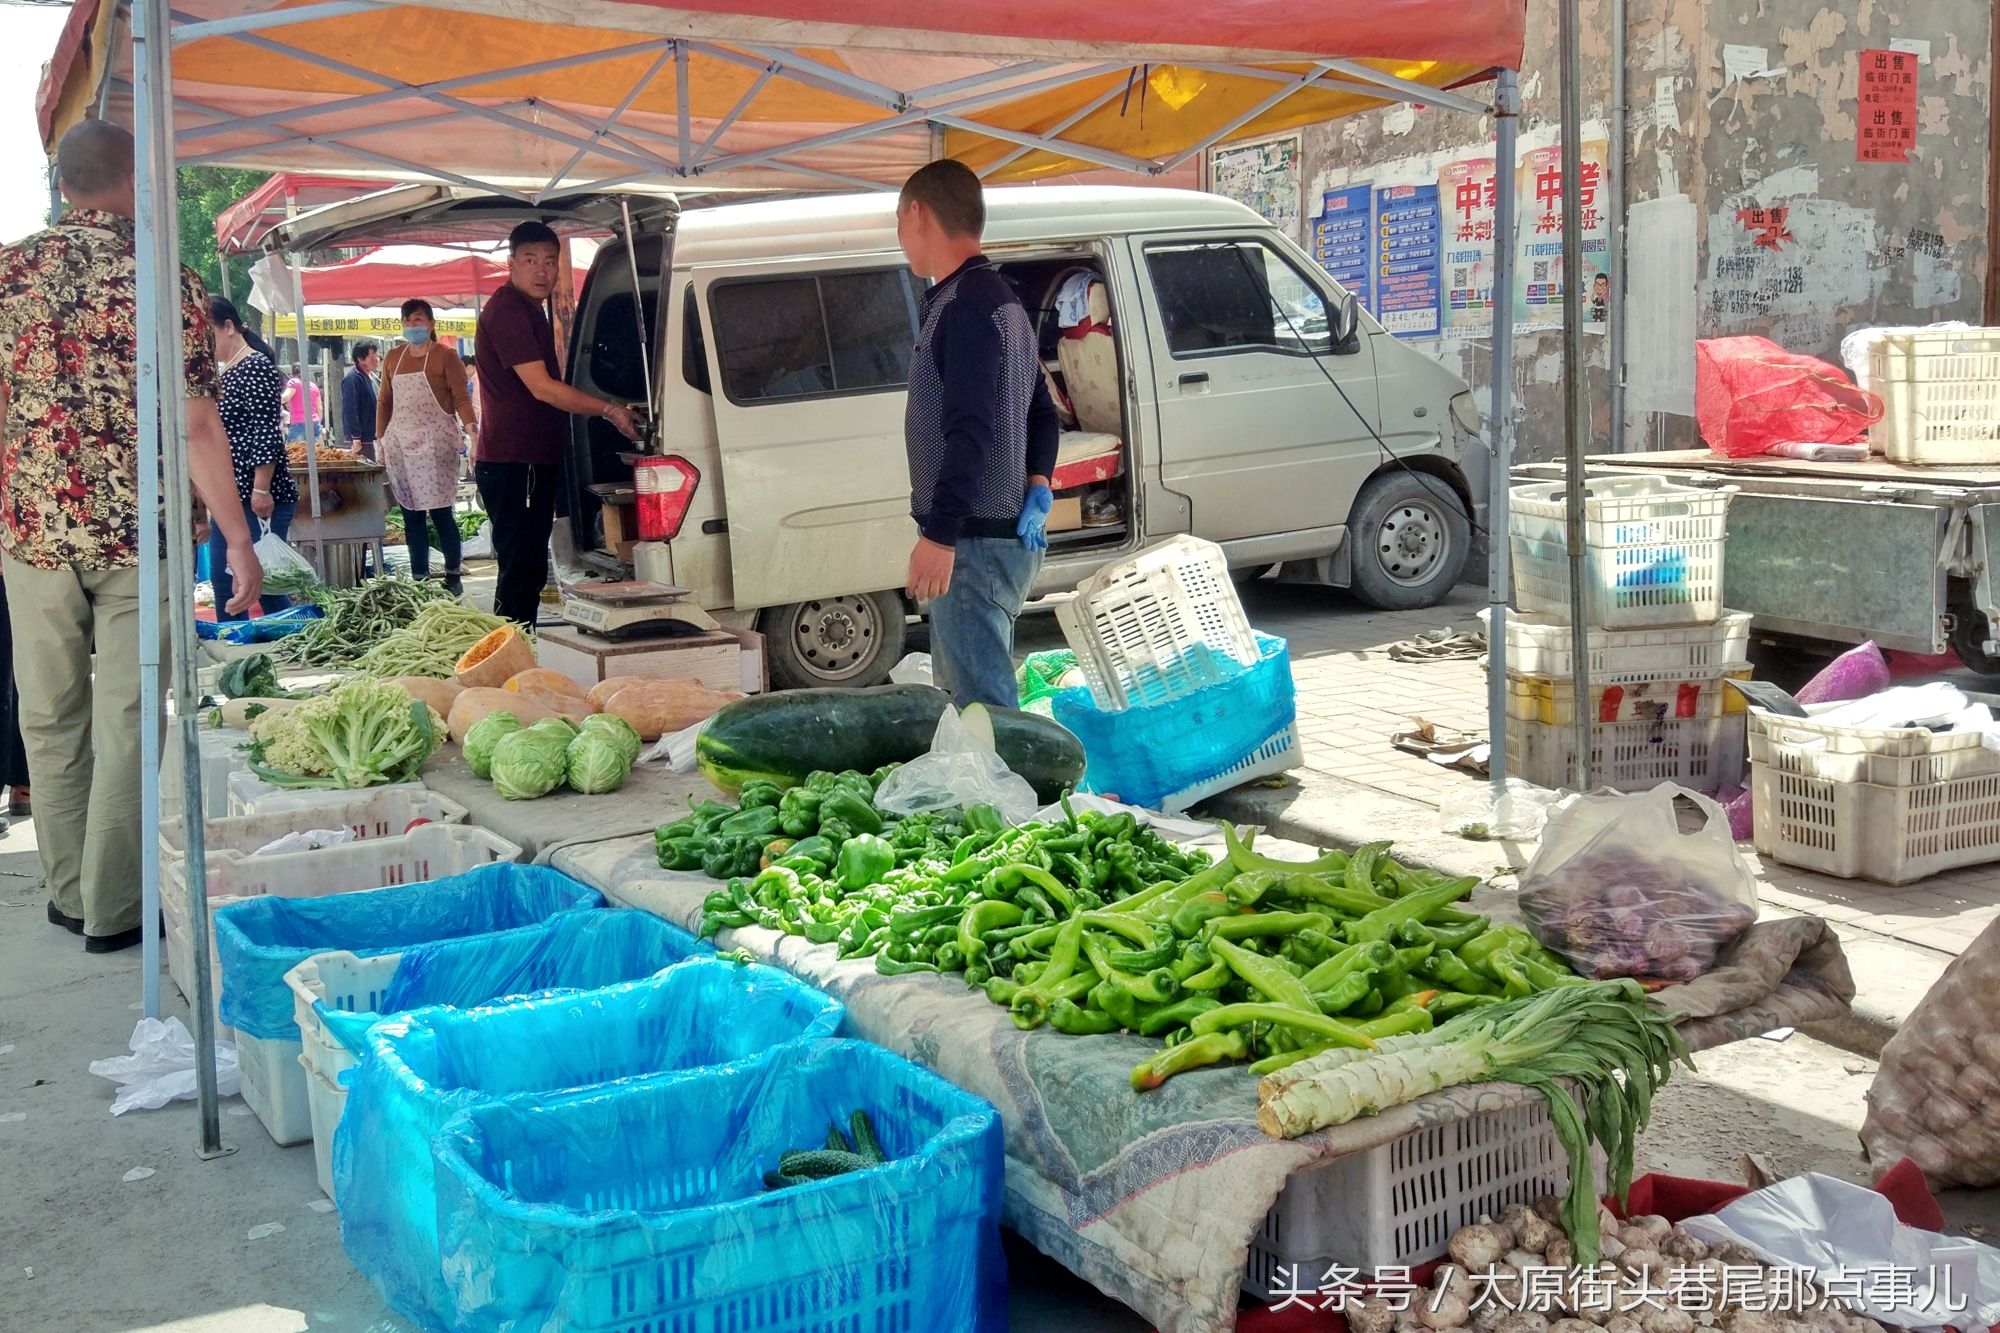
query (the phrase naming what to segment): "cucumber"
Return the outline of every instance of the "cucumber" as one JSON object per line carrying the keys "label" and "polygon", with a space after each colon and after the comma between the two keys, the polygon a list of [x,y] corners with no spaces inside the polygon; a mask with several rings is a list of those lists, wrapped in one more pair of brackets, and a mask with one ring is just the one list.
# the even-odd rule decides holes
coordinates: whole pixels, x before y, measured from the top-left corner
{"label": "cucumber", "polygon": [[[696,743],[699,770],[716,786],[731,794],[758,778],[791,787],[815,770],[872,772],[886,764],[908,762],[928,751],[949,696],[944,691],[924,685],[892,685],[859,690],[811,689],[756,695],[727,705],[714,715]],[[1072,733],[1050,719],[1012,709],[985,709],[998,755],[1048,802],[1082,779],[1085,761],[1082,745]]]}

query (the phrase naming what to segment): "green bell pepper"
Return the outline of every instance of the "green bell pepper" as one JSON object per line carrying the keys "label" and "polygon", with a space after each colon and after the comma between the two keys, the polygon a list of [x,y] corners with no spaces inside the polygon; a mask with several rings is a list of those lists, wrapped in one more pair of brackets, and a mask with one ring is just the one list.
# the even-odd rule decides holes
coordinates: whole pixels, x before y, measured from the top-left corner
{"label": "green bell pepper", "polygon": [[741,810],[780,806],[785,792],[775,783],[761,778],[745,783],[738,795],[738,803]]}
{"label": "green bell pepper", "polygon": [[809,858],[825,869],[833,868],[838,856],[838,847],[825,837],[815,835],[798,838],[786,852],[789,858]]}
{"label": "green bell pepper", "polygon": [[741,810],[722,821],[715,832],[725,837],[753,836],[765,841],[781,833],[781,819],[778,811],[773,805]]}
{"label": "green bell pepper", "polygon": [[834,819],[842,821],[857,833],[880,834],[884,826],[882,817],[866,796],[844,789],[827,794],[821,801],[821,820]]}
{"label": "green bell pepper", "polygon": [[804,787],[794,787],[783,794],[779,804],[781,827],[788,836],[803,839],[809,838],[818,833],[821,815],[822,794]]}
{"label": "green bell pepper", "polygon": [[996,808],[987,803],[976,803],[964,808],[959,821],[966,833],[990,833],[997,836],[1006,830],[1006,824]]}
{"label": "green bell pepper", "polygon": [[833,874],[840,887],[850,891],[863,889],[879,882],[895,867],[895,852],[887,843],[877,836],[863,833],[843,841]]}

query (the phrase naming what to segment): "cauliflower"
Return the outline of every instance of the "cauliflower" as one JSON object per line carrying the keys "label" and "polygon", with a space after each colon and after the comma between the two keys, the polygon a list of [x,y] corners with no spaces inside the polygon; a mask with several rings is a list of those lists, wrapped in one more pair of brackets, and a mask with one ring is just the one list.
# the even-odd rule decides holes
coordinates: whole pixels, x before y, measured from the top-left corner
{"label": "cauliflower", "polygon": [[314,697],[289,710],[265,712],[251,721],[248,732],[262,764],[277,771],[302,777],[321,778],[331,776],[331,761],[325,750],[312,739],[310,728],[315,720],[330,720],[338,711],[331,694]]}
{"label": "cauliflower", "polygon": [[414,780],[421,766],[443,739],[446,724],[436,711],[387,681],[359,677],[284,713],[263,715],[252,722],[253,768],[259,776],[280,786],[351,788]]}

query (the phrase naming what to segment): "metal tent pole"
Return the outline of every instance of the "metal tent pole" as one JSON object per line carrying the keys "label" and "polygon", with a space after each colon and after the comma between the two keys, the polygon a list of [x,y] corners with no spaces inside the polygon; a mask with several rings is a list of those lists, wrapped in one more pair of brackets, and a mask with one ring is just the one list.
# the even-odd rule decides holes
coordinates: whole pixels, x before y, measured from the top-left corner
{"label": "metal tent pole", "polygon": [[1513,433],[1514,229],[1517,184],[1516,153],[1519,101],[1517,73],[1504,70],[1497,75],[1495,94],[1495,156],[1494,257],[1492,266],[1491,439],[1487,532],[1489,551],[1488,693],[1489,697],[1489,771],[1496,800],[1505,788],[1508,698],[1506,624],[1510,591],[1510,549],[1508,537]]}
{"label": "metal tent pole", "polygon": [[[192,593],[190,482],[181,350],[182,333],[171,78],[169,19],[165,0],[134,0],[132,25],[138,180],[136,224],[140,421],[159,465],[141,466],[142,559],[139,650],[142,667],[142,876],[145,970],[157,1005],[157,943],[158,855],[159,617],[164,607],[171,627],[183,768],[184,849],[190,884],[188,921],[195,993],[191,999],[202,1157],[221,1155],[208,912]],[[165,596],[157,536],[164,529]],[[164,510],[160,525],[149,517]]]}
{"label": "metal tent pole", "polygon": [[[307,424],[306,455],[309,498],[309,515],[314,521],[313,554],[322,579],[331,579],[324,544],[318,536],[321,516],[321,499],[318,485],[317,442],[314,434],[307,348],[307,314],[303,295],[302,270],[303,256],[294,252],[289,257],[295,313],[295,343],[300,374],[300,392],[305,398],[303,417]],[[296,217],[298,213],[296,194],[287,195],[288,216]]]}
{"label": "metal tent pole", "polygon": [[1580,791],[1589,789],[1591,768],[1592,712],[1589,706],[1588,622],[1589,604],[1586,586],[1584,457],[1588,426],[1583,389],[1583,301],[1580,196],[1581,157],[1580,0],[1559,0],[1560,109],[1562,142],[1561,167],[1563,322],[1563,370],[1565,417],[1566,542],[1569,571],[1572,653],[1574,754],[1571,767],[1572,786]]}
{"label": "metal tent pole", "polygon": [[1609,452],[1625,451],[1625,421],[1627,334],[1625,299],[1626,162],[1628,143],[1627,0],[1608,0],[1611,56],[1610,119],[1606,188],[1608,247],[1607,266],[1610,302],[1607,314],[1607,359],[1609,374]]}

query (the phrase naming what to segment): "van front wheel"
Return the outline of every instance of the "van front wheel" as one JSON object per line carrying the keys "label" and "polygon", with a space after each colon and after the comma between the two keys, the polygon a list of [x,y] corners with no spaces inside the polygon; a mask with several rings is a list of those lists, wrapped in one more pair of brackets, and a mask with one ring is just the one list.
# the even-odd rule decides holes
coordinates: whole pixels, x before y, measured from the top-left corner
{"label": "van front wheel", "polygon": [[1352,591],[1362,600],[1380,609],[1403,610],[1432,606],[1442,600],[1454,586],[1470,553],[1470,524],[1460,503],[1447,481],[1428,474],[1399,470],[1374,477],[1360,492],[1350,518],[1348,539],[1352,544]]}
{"label": "van front wheel", "polygon": [[759,630],[765,637],[774,688],[865,687],[883,682],[902,655],[906,636],[906,611],[901,597],[893,591],[818,599],[768,609],[759,616]]}

